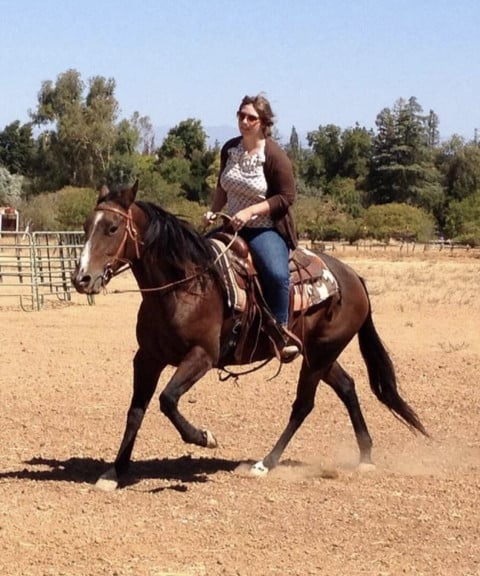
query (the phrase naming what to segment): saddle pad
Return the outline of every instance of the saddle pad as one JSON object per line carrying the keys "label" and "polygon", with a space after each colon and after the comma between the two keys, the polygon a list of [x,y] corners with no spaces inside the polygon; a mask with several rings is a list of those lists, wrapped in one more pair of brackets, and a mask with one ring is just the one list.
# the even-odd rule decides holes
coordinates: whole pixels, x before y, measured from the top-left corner
{"label": "saddle pad", "polygon": [[[337,280],[330,270],[319,256],[307,249],[298,247],[294,253],[294,260],[297,264],[301,263],[304,274],[299,276],[298,269],[294,274],[295,266],[291,267],[290,288],[294,311],[297,312],[305,310],[312,306],[320,304],[339,291]],[[217,256],[216,263],[219,267],[224,279],[228,302],[228,306],[238,312],[244,312],[247,304],[247,293],[239,284],[236,271],[229,256],[229,252],[224,243],[216,239],[210,239],[212,245]]]}
{"label": "saddle pad", "polygon": [[290,286],[290,290],[293,291],[293,305],[294,311],[301,311],[313,306],[320,304],[339,291],[337,280],[329,269],[325,266],[320,276]]}

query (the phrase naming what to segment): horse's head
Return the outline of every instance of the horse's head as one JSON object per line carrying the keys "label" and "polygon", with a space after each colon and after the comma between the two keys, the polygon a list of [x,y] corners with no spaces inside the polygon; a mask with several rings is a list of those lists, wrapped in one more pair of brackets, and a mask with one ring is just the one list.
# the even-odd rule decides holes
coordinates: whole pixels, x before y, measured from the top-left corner
{"label": "horse's head", "polygon": [[133,186],[111,191],[104,185],[100,190],[96,207],[87,218],[84,225],[85,235],[85,242],[78,262],[72,276],[72,282],[78,292],[88,294],[96,294],[104,287],[121,267],[131,262],[132,258],[139,257],[139,244],[138,231],[133,220],[132,210],[138,187],[138,180]]}

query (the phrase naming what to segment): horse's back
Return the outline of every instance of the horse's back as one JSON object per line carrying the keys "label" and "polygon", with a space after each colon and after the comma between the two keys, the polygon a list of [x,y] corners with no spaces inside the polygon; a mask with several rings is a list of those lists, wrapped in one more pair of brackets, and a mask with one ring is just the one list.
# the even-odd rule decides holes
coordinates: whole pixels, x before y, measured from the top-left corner
{"label": "horse's back", "polygon": [[331,321],[332,327],[344,333],[345,337],[351,337],[356,334],[363,324],[370,313],[370,304],[369,297],[364,282],[354,269],[337,258],[328,254],[322,254],[321,258],[337,280],[339,291],[338,295],[332,307],[332,317]]}

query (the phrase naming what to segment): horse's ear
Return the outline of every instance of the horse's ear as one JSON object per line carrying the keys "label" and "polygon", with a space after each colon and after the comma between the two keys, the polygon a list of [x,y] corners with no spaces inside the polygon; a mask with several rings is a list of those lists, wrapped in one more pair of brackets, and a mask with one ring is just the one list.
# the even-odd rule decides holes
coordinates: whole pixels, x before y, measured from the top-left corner
{"label": "horse's ear", "polygon": [[133,200],[131,201],[135,200],[136,195],[138,190],[139,182],[138,178],[137,178],[133,185],[131,189],[131,191],[133,195]]}
{"label": "horse's ear", "polygon": [[104,184],[99,190],[97,202],[100,203],[109,193],[109,188]]}
{"label": "horse's ear", "polygon": [[124,187],[121,191],[123,202],[127,208],[135,201],[136,196],[138,189],[138,178],[131,187]]}

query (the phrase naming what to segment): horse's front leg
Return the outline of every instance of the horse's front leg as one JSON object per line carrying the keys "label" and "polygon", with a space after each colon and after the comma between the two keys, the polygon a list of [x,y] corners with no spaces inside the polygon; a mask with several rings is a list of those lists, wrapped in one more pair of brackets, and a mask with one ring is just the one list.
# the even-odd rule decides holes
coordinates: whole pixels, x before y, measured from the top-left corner
{"label": "horse's front leg", "polygon": [[160,409],[169,419],[178,431],[184,442],[198,445],[204,447],[213,448],[217,446],[216,438],[207,430],[201,430],[193,426],[178,410],[178,403],[180,399],[212,366],[212,362],[211,358],[203,348],[199,346],[195,346],[189,351],[160,395]]}
{"label": "horse's front leg", "polygon": [[118,485],[120,477],[128,470],[135,441],[146,411],[156,388],[160,374],[166,364],[160,364],[139,348],[134,358],[133,365],[133,394],[127,416],[126,426],[122,441],[114,463],[97,481],[96,486],[102,490],[114,490]]}
{"label": "horse's front leg", "polygon": [[255,475],[265,475],[271,470],[276,467],[282,455],[290,441],[314,407],[315,396],[322,372],[311,369],[304,360],[301,368],[295,401],[292,406],[290,417],[286,427],[274,446],[267,456],[262,460],[253,465],[251,472]]}

